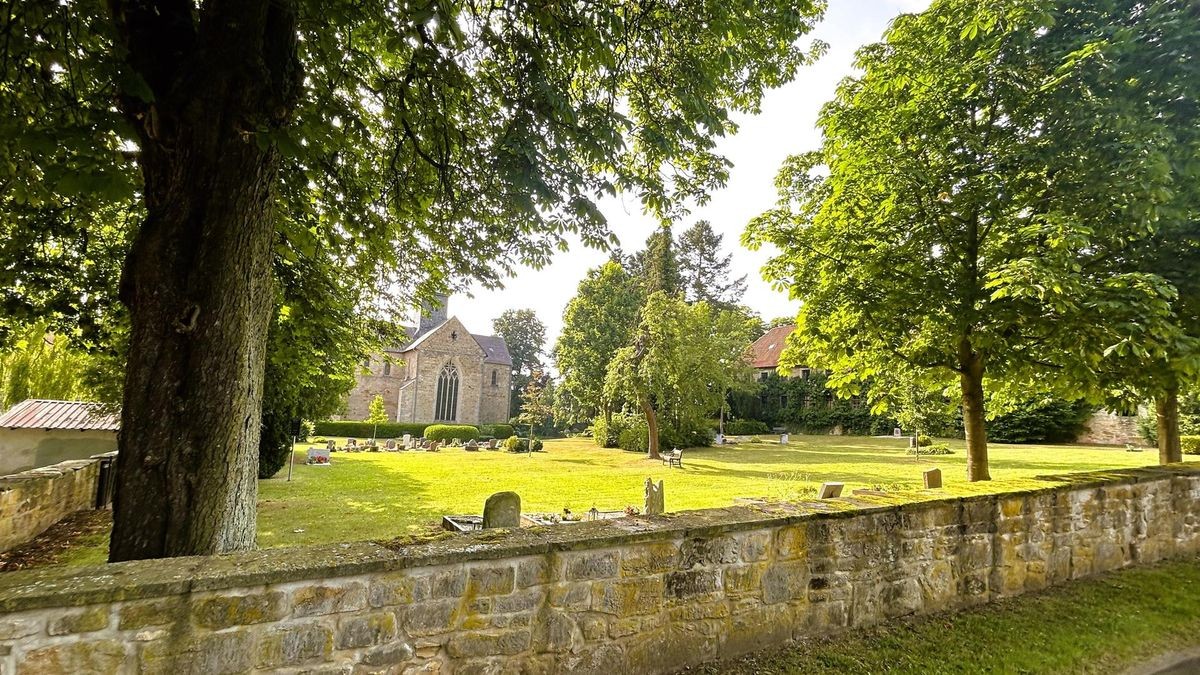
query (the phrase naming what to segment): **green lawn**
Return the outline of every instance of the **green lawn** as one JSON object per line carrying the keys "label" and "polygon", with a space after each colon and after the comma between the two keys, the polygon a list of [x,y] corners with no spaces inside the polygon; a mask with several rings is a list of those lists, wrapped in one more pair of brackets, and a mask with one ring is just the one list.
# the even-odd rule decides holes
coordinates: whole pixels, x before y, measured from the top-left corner
{"label": "green lawn", "polygon": [[905,454],[906,441],[885,438],[793,436],[788,446],[760,441],[685,451],[683,468],[670,469],[633,453],[598,448],[588,438],[547,441],[546,452],[526,455],[449,448],[437,453],[418,452],[334,454],[332,467],[305,467],[299,454],[292,482],[285,482],[286,468],[275,478],[260,482],[259,543],[265,547],[346,540],[389,539],[419,530],[448,513],[480,513],[486,496],[506,489],[520,493],[525,512],[585,511],[595,506],[604,511],[642,504],[644,478],[664,479],[667,510],[671,511],[730,505],[735,497],[807,498],[822,481],[846,482],[846,492],[861,487],[917,490],[923,468],[941,467],[946,489],[939,494],[991,492],[1028,484],[1037,476],[1155,464],[1157,452],[1127,453],[1120,447],[992,445],[990,449],[993,482],[968,484],[965,479],[965,457],[961,441],[949,441],[956,454],[918,459]]}
{"label": "green lawn", "polygon": [[[1038,593],[1001,601],[965,611],[891,622],[826,639],[806,641],[773,653],[764,653],[737,661],[704,666],[696,672],[710,675],[756,674],[814,674],[865,675],[875,673],[910,675],[962,673],[1064,674],[1073,673],[1119,673],[1162,654],[1195,647],[1200,629],[1200,562],[1193,558],[1113,573],[1098,578],[1076,581]],[[1190,669],[1171,672],[1196,672]]]}
{"label": "green lawn", "polygon": [[[811,497],[822,481],[846,482],[846,496],[852,489],[876,487],[901,492],[904,499],[920,500],[951,494],[970,494],[1049,484],[1046,476],[1103,469],[1156,464],[1157,452],[1128,453],[1122,447],[995,445],[990,447],[992,482],[970,484],[965,481],[965,458],[962,441],[949,441],[955,455],[917,458],[906,455],[905,439],[793,435],[789,446],[763,441],[685,451],[683,468],[669,469],[638,454],[598,448],[588,439],[548,440],[545,452],[524,455],[448,448],[436,453],[420,452],[334,454],[331,467],[304,466],[305,445],[298,449],[292,481],[286,481],[287,467],[274,478],[260,481],[259,545],[269,547],[354,540],[384,540],[429,530],[444,514],[480,513],[485,499],[492,493],[511,489],[521,495],[525,512],[586,511],[594,506],[607,511],[642,505],[644,478],[664,479],[667,511],[727,506],[739,497],[782,499]],[[62,553],[55,553],[45,564],[89,564],[103,561],[108,538],[102,532],[79,538]],[[920,492],[922,469],[941,467],[946,489],[930,492]]]}

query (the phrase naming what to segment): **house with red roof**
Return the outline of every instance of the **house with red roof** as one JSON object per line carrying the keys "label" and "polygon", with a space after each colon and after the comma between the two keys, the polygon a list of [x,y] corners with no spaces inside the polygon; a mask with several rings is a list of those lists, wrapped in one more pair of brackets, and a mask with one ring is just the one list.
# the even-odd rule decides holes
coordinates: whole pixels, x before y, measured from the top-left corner
{"label": "house with red roof", "polygon": [[[788,338],[796,328],[794,324],[773,327],[751,345],[752,366],[756,369],[760,380],[766,380],[772,373],[776,373],[779,362]],[[811,372],[807,365],[792,369],[789,377],[798,377],[806,380]]]}

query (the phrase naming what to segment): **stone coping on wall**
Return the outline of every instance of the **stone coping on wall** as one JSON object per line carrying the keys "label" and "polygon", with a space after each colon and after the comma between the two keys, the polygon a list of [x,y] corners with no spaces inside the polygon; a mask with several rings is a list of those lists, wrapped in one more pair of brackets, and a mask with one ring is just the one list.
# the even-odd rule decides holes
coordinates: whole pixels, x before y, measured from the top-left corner
{"label": "stone coping on wall", "polygon": [[94,604],[316,579],[322,579],[550,553],[606,548],[618,545],[684,537],[708,537],[726,533],[789,525],[810,520],[844,518],[879,511],[917,512],[952,504],[966,505],[1063,490],[1126,485],[1200,474],[1200,465],[1180,464],[1038,477],[1047,485],[979,495],[939,497],[937,492],[926,492],[930,499],[903,502],[884,496],[726,507],[558,526],[472,532],[428,542],[387,545],[371,542],[356,542],[269,549],[221,555],[135,561],[87,567],[64,567],[0,573],[0,613]]}

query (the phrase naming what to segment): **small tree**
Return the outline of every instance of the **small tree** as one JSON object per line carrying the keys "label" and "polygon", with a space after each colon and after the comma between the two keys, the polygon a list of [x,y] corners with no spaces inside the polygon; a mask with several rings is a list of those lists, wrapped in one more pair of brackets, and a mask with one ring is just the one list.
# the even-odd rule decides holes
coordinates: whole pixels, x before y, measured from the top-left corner
{"label": "small tree", "polygon": [[369,404],[369,414],[366,421],[374,425],[373,430],[372,439],[375,440],[378,425],[389,421],[385,408],[385,404],[382,395],[376,395]]}
{"label": "small tree", "polygon": [[517,419],[520,424],[528,424],[530,428],[529,441],[529,452],[533,452],[536,428],[550,418],[553,412],[553,403],[550,396],[549,378],[538,368],[532,374],[521,393],[521,412]]}

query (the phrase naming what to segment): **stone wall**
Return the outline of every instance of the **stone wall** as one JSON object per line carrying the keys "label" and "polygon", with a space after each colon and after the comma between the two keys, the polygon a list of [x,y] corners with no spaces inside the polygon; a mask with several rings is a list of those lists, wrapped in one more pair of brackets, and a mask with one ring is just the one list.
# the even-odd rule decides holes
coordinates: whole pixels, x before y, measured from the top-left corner
{"label": "stone wall", "polygon": [[1144,443],[1138,430],[1136,415],[1119,415],[1103,410],[1098,410],[1085,423],[1085,428],[1082,434],[1077,438],[1076,442],[1085,444],[1108,445],[1120,445],[1131,444],[1140,445]]}
{"label": "stone wall", "polygon": [[77,511],[95,507],[99,473],[99,459],[85,459],[67,461],[41,468],[0,477],[0,551],[8,551],[32,539],[68,515]]}
{"label": "stone wall", "polygon": [[1173,467],[1111,472],[1037,490],[899,505],[842,500],[762,507],[738,507],[506,532],[482,532],[390,549],[366,542],[220,556],[125,563],[88,569],[17,572],[0,575],[0,670],[7,673],[161,673],[298,672],[479,673],[514,672],[665,673],[707,660],[735,656],[797,638],[868,625],[894,617],[967,607],[1084,576],[1200,550],[1200,469]]}

